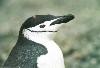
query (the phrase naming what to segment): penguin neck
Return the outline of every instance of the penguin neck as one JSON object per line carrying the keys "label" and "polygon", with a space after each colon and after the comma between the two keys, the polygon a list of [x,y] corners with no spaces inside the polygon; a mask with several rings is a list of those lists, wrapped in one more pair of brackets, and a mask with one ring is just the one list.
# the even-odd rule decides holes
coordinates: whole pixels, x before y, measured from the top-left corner
{"label": "penguin neck", "polygon": [[44,45],[49,42],[53,41],[54,40],[50,39],[47,37],[40,35],[40,36],[36,34],[32,34],[34,35],[30,35],[26,37],[28,39],[35,42],[42,44],[44,44]]}
{"label": "penguin neck", "polygon": [[46,45],[51,42],[54,43],[55,43],[53,40],[53,38],[51,38],[47,35],[49,34],[42,33],[38,33],[34,32],[34,33],[27,31],[23,31],[23,37],[27,38],[27,39],[32,41],[38,43],[45,45]]}

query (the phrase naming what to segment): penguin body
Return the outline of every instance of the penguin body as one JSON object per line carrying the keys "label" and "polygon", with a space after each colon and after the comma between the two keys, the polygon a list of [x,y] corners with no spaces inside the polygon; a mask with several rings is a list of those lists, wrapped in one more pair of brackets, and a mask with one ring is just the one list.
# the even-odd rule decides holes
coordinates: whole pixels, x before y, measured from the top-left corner
{"label": "penguin body", "polygon": [[26,20],[22,25],[20,29],[19,34],[18,40],[16,44],[12,50],[10,54],[4,64],[4,67],[13,68],[65,68],[64,63],[63,55],[62,52],[56,43],[52,40],[53,34],[55,34],[58,30],[58,28],[62,25],[60,24],[68,22],[74,18],[74,16],[72,15],[61,16],[47,15],[38,15],[35,17],[31,17]]}
{"label": "penguin body", "polygon": [[[46,47],[45,47],[42,45],[33,41],[27,40],[26,38],[22,38],[20,42],[19,40],[19,44],[18,42],[13,49],[12,50],[12,51],[9,56],[6,62],[5,61],[5,66],[11,68],[19,68],[17,67],[24,68],[37,68],[37,57],[41,56],[39,55],[44,55],[48,52],[47,51]],[[26,45],[28,46],[25,46]]]}

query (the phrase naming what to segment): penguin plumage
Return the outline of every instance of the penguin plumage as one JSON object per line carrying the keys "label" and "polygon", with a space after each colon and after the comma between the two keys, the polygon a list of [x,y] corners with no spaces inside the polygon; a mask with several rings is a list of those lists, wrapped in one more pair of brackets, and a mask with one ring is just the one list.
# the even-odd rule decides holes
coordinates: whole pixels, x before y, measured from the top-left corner
{"label": "penguin plumage", "polygon": [[10,54],[5,62],[3,67],[12,68],[64,68],[64,64],[63,55],[60,49],[56,43],[52,40],[52,35],[56,33],[58,30],[58,28],[62,25],[60,24],[66,23],[73,19],[74,17],[74,16],[70,14],[68,15],[62,16],[46,15],[36,15],[35,17],[31,17],[26,20],[22,25],[20,29],[18,39],[16,44],[13,48]]}

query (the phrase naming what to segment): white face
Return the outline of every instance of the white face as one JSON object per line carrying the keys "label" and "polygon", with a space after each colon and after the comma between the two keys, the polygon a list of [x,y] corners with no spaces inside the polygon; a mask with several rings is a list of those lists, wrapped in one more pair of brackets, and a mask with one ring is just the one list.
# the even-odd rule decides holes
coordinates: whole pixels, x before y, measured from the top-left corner
{"label": "white face", "polygon": [[45,39],[49,38],[47,39],[52,39],[54,35],[58,30],[58,29],[62,24],[49,25],[51,24],[51,23],[59,19],[59,18],[55,19],[49,21],[45,21],[45,22],[38,25],[37,26],[28,28],[23,30],[23,32],[24,36],[28,38],[29,39],[31,38],[29,37],[37,36],[35,37],[42,38],[47,38]]}

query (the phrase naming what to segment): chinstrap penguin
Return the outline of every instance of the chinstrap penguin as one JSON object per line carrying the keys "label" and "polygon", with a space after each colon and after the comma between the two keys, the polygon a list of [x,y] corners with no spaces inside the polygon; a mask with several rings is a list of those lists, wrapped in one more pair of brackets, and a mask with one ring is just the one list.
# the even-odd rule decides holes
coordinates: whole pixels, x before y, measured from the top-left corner
{"label": "chinstrap penguin", "polygon": [[66,23],[72,20],[73,18],[74,20],[74,15],[70,14],[62,16],[46,15],[36,15],[34,18],[33,16],[27,19],[22,25],[20,29],[18,39],[16,44],[13,48],[10,54],[5,62],[3,67],[6,68],[65,68],[64,63],[63,55],[61,50],[57,44],[53,41],[53,35],[59,31],[58,29],[61,25]]}

